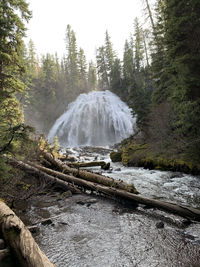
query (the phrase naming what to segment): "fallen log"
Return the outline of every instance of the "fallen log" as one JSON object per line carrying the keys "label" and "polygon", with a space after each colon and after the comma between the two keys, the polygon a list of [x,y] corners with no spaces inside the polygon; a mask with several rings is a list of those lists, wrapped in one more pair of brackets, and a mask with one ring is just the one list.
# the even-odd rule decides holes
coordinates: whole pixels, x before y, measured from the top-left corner
{"label": "fallen log", "polygon": [[137,194],[138,194],[138,192],[134,186],[133,184],[128,184],[121,180],[115,180],[112,178],[102,175],[94,173],[89,172],[85,170],[75,169],[77,168],[72,168],[61,162],[62,161],[57,160],[54,158],[49,154],[45,152],[42,152],[43,155],[45,159],[51,163],[55,168],[63,173],[67,174],[71,174],[76,177],[82,178],[82,179],[107,186],[113,187]]}
{"label": "fallen log", "polygon": [[78,168],[87,167],[91,167],[100,166],[102,169],[107,170],[110,168],[110,163],[107,163],[103,161],[93,161],[91,162],[73,162],[75,163],[67,162],[65,163],[66,165],[72,168]]}
{"label": "fallen log", "polygon": [[36,266],[45,267],[55,267],[56,265],[51,262],[41,250],[33,238],[30,232],[23,223],[15,214],[4,202],[0,201],[0,227],[2,231],[3,237],[7,244],[10,249],[11,253],[14,255],[18,262],[19,266],[26,267],[38,267]]}
{"label": "fallen log", "polygon": [[61,180],[56,178],[56,177],[49,175],[46,173],[40,171],[39,169],[32,167],[29,165],[21,161],[19,161],[13,158],[6,158],[9,164],[11,164],[13,167],[18,168],[31,174],[36,174],[37,176],[38,177],[43,178],[47,181],[51,182],[51,183],[56,185],[60,187],[64,190],[70,190],[71,192],[77,194],[82,192],[77,188],[73,186],[73,185]]}
{"label": "fallen log", "polygon": [[75,177],[52,170],[39,165],[35,165],[35,167],[39,168],[43,171],[48,173],[61,179],[76,184],[85,188],[88,189],[102,193],[106,195],[117,197],[124,199],[153,207],[167,211],[186,218],[198,221],[200,221],[200,210],[190,207],[182,205],[172,203],[158,200],[147,198],[140,195],[138,195],[119,189],[111,187],[104,186],[99,184],[83,180],[79,178]]}
{"label": "fallen log", "polygon": [[[49,174],[50,172],[52,177],[55,176],[59,181],[58,177],[63,180],[87,189],[101,193],[112,197],[129,200],[129,201],[133,201],[135,206],[135,202],[146,205],[167,211],[183,217],[189,219],[200,221],[200,210],[190,207],[163,201],[147,198],[118,188],[105,186],[76,177],[59,172],[35,164],[34,163],[35,167],[29,165],[19,161],[12,159],[15,163],[15,167],[17,167],[25,171],[31,172],[33,173],[36,169],[41,175],[45,172]],[[36,166],[41,170],[39,171]]]}

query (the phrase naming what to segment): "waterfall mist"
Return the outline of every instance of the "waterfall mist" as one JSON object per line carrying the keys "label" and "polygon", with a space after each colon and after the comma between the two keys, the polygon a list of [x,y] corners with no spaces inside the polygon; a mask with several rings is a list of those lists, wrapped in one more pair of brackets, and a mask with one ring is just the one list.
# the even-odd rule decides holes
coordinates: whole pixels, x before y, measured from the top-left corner
{"label": "waterfall mist", "polygon": [[53,142],[55,136],[57,136],[59,140],[59,144],[63,147],[84,146],[103,146],[112,145],[119,142],[123,139],[129,137],[134,132],[135,120],[132,116],[131,111],[126,104],[119,97],[107,90],[108,91],[93,91],[87,94],[80,94],[77,99],[69,105],[65,113],[58,118],[49,133],[48,138],[50,142]]}

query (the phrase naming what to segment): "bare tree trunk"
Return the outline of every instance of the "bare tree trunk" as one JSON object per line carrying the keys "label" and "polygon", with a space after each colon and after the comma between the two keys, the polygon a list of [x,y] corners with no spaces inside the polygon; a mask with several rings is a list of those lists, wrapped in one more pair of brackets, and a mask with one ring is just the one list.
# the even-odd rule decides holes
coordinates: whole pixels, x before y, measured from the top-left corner
{"label": "bare tree trunk", "polygon": [[5,240],[11,251],[16,258],[20,266],[27,267],[55,267],[56,265],[49,261],[45,254],[42,252],[29,231],[22,222],[15,214],[4,202],[0,201],[0,226]]}
{"label": "bare tree trunk", "polygon": [[128,184],[120,180],[115,180],[112,178],[104,176],[99,174],[93,173],[87,171],[74,168],[71,168],[65,164],[64,164],[60,161],[53,158],[50,154],[43,152],[43,155],[46,160],[52,163],[52,164],[55,168],[59,170],[63,173],[69,173],[76,177],[79,177],[85,180],[100,184],[117,188],[127,191],[127,192],[138,193],[133,184]]}
{"label": "bare tree trunk", "polygon": [[[23,162],[12,159],[11,161],[15,162],[15,166],[25,171],[32,172],[30,173],[39,172],[43,176],[45,172],[52,175],[50,177],[55,176],[57,180],[63,180],[68,182],[90,190],[102,193],[116,198],[129,200],[130,201],[136,202],[154,207],[160,209],[173,213],[192,220],[200,221],[200,210],[190,207],[162,201],[157,200],[144,197],[124,190],[118,187],[115,187],[115,179],[110,178],[114,184],[105,186],[100,180],[93,182],[69,175],[43,167],[36,164],[31,164],[35,166],[34,168],[28,164],[23,163]],[[37,170],[38,167],[42,171]],[[50,156],[52,160],[56,161],[55,160]],[[94,174],[90,173],[92,175]],[[116,184],[119,185],[119,183]]]}
{"label": "bare tree trunk", "polygon": [[102,193],[109,196],[116,197],[129,200],[130,201],[136,202],[154,207],[160,209],[173,213],[177,215],[198,221],[200,221],[200,210],[194,208],[167,202],[163,201],[156,200],[148,198],[125,191],[118,188],[105,186],[100,184],[95,183],[83,180],[80,178],[75,177],[58,172],[38,165],[34,166],[39,168],[43,171],[48,173],[61,179],[72,183],[85,188],[88,189]]}
{"label": "bare tree trunk", "polygon": [[108,170],[110,166],[110,163],[107,163],[103,161],[93,161],[89,162],[75,162],[73,163],[69,162],[65,163],[70,167],[73,168],[77,168],[88,167],[101,166],[102,169]]}
{"label": "bare tree trunk", "polygon": [[155,24],[153,18],[153,17],[149,3],[149,1],[147,0],[145,0],[146,4],[146,7],[148,12],[152,27],[152,28],[155,33]]}

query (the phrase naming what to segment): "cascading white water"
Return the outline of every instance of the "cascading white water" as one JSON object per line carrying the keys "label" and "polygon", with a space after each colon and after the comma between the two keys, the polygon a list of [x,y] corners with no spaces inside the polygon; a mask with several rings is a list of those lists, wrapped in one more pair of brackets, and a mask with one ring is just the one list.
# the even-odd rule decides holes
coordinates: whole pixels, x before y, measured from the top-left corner
{"label": "cascading white water", "polygon": [[108,91],[93,91],[87,94],[80,94],[77,99],[69,105],[67,111],[57,119],[50,131],[48,137],[49,141],[53,142],[55,136],[57,136],[59,140],[59,144],[63,147],[76,146],[103,146],[112,145],[131,135],[134,131],[135,123],[135,118],[133,118],[130,110],[128,107],[119,97],[107,90]]}

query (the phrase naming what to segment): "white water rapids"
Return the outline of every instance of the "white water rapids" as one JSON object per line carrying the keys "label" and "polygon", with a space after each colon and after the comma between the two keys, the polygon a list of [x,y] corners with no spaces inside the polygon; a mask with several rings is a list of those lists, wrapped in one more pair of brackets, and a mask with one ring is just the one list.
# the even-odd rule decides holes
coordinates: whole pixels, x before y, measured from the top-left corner
{"label": "white water rapids", "polygon": [[[127,203],[123,205],[116,201],[105,199],[102,196],[94,194],[76,194],[71,197],[65,197],[62,193],[50,192],[48,194],[35,196],[24,203],[29,203],[27,207],[27,212],[22,211],[21,215],[25,221],[29,218],[27,225],[34,225],[46,218],[52,218],[52,224],[48,225],[36,225],[39,229],[38,233],[35,237],[40,247],[50,259],[53,262],[60,267],[137,267],[200,267],[200,224],[197,222],[187,225],[188,221],[178,216],[159,210],[141,205],[134,208]],[[156,170],[146,170],[142,168],[125,167],[120,163],[115,163],[111,162],[111,169],[103,172],[103,175],[122,180],[135,185],[138,190],[143,196],[200,208],[200,188],[199,177],[180,173],[164,172]],[[68,149],[68,153],[79,160],[84,162],[98,160],[110,161],[109,154],[110,150],[102,148],[84,148],[81,147]],[[92,167],[91,170],[97,172],[103,171],[98,167]],[[156,226],[161,222],[165,223],[162,229]]]}
{"label": "white water rapids", "polygon": [[83,146],[87,145],[92,146],[105,146],[117,143],[133,134],[135,125],[135,118],[132,117],[131,111],[127,105],[119,97],[107,90],[105,91],[93,91],[87,94],[80,94],[77,99],[69,105],[67,111],[57,119],[50,131],[48,137],[49,141],[52,143],[56,135],[58,137],[59,143],[62,147]]}

